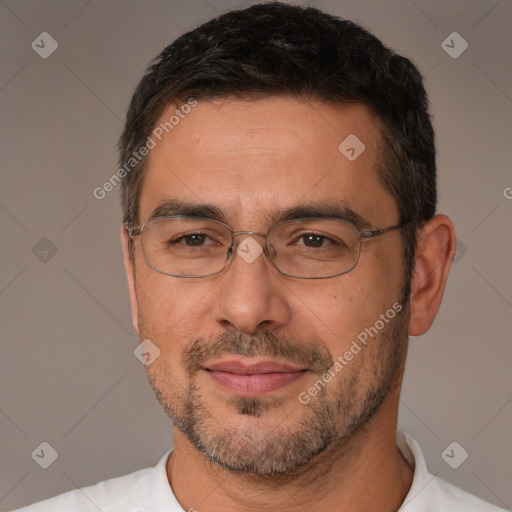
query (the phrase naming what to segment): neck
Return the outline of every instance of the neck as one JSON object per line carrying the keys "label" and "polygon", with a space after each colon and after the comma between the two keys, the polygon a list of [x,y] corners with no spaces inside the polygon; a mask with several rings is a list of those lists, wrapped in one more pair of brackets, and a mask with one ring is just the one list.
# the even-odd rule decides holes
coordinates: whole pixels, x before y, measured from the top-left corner
{"label": "neck", "polygon": [[177,499],[185,510],[197,510],[202,512],[259,511],[263,509],[267,512],[294,512],[330,510],[360,512],[371,510],[375,512],[392,512],[398,510],[405,498],[412,482],[413,472],[401,455],[396,445],[396,424],[399,390],[388,394],[387,399],[369,423],[341,443],[331,445],[327,450],[292,475],[265,477],[231,472],[210,461],[191,444],[181,431],[174,428],[175,448],[167,463],[167,475]]}

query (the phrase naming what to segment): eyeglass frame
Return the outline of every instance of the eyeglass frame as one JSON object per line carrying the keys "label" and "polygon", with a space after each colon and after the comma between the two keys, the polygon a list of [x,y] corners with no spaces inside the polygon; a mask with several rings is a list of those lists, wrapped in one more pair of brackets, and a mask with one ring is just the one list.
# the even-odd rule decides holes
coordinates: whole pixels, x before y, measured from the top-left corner
{"label": "eyeglass frame", "polygon": [[[266,234],[250,231],[235,231],[227,224],[218,220],[205,217],[199,217],[183,215],[164,215],[147,219],[141,226],[131,226],[127,223],[124,225],[131,243],[134,237],[141,236],[141,248],[146,262],[150,268],[157,272],[171,277],[184,278],[202,278],[215,276],[225,270],[231,260],[234,246],[234,237],[240,235],[248,235],[264,237],[266,241],[264,248],[267,258],[276,270],[283,275],[297,279],[328,279],[346,274],[352,271],[357,265],[359,261],[361,252],[361,244],[363,240],[370,239],[380,236],[392,231],[401,229],[411,222],[405,222],[400,224],[378,229],[361,231],[354,223],[348,220],[337,217],[307,217],[281,221],[273,225],[268,229]],[[353,266],[349,269],[340,273],[323,277],[300,277],[289,274],[279,269],[275,264],[269,253],[268,240],[269,233],[278,226],[295,222],[308,221],[314,220],[337,220],[351,225],[359,235],[358,256]],[[219,224],[225,227],[231,234],[231,243],[227,252],[226,262],[220,270],[209,274],[198,276],[178,275],[165,272],[156,268],[149,260],[144,249],[142,242],[142,234],[145,226],[151,222],[160,219],[183,219],[202,220]]]}

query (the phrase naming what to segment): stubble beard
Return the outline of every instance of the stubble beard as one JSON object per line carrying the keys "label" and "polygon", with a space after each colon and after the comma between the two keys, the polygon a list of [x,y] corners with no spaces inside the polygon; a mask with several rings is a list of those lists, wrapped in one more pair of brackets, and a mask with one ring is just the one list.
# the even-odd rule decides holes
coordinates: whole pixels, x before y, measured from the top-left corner
{"label": "stubble beard", "polygon": [[[174,380],[166,369],[155,365],[147,367],[148,379],[159,402],[168,415],[195,448],[209,460],[230,471],[246,473],[261,477],[278,476],[292,476],[319,455],[336,446],[341,449],[349,443],[350,439],[367,426],[386,398],[403,367],[406,352],[408,315],[403,311],[399,313],[344,367],[318,393],[307,405],[302,405],[295,395],[286,398],[268,397],[232,397],[229,403],[231,421],[221,424],[202,395],[197,382],[197,377],[204,361],[227,354],[250,356],[279,357],[308,367],[319,377],[333,365],[332,357],[325,347],[314,343],[300,343],[269,331],[253,336],[237,333],[226,333],[212,340],[194,339],[182,354],[186,377],[185,389],[180,392]],[[279,416],[279,407],[283,401],[296,401],[296,407],[301,408],[300,418],[293,425],[283,426],[284,418]]]}

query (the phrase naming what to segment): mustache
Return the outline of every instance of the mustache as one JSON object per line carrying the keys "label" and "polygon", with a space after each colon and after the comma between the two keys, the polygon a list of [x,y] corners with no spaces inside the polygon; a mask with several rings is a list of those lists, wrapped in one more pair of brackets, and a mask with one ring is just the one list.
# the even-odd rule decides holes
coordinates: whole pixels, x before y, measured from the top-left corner
{"label": "mustache", "polygon": [[269,331],[263,331],[254,335],[238,332],[226,332],[212,339],[196,338],[184,350],[182,354],[185,370],[190,378],[205,366],[206,362],[219,358],[224,355],[237,355],[247,357],[265,357],[273,359],[279,358],[306,368],[320,376],[328,370],[334,363],[330,353],[325,347],[316,342],[302,342],[292,341],[289,337]]}

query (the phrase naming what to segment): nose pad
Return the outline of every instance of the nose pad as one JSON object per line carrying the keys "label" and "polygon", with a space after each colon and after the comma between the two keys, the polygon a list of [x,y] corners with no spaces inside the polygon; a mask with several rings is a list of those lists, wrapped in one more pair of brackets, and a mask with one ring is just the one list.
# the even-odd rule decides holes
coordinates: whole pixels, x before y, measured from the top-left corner
{"label": "nose pad", "polygon": [[227,261],[231,258],[233,251],[233,246],[230,246],[227,251],[226,257],[226,261]]}

